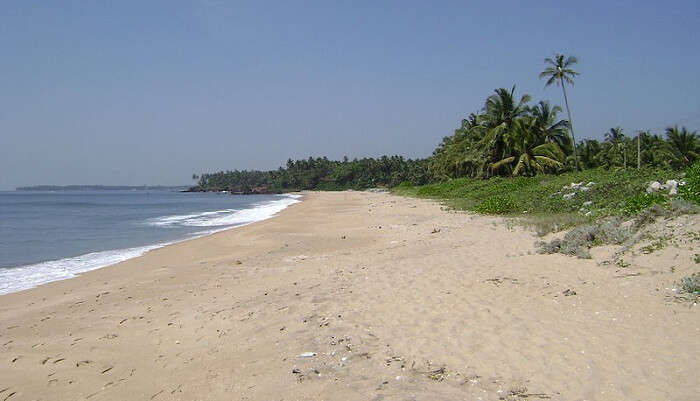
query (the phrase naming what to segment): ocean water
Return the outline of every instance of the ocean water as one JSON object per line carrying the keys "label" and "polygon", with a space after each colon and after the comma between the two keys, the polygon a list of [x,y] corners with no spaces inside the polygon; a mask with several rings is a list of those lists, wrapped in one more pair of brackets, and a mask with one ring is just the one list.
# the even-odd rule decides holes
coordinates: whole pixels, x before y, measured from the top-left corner
{"label": "ocean water", "polygon": [[44,192],[22,191],[0,191],[0,294],[20,291],[43,283],[70,278],[79,273],[109,265],[141,255],[150,250],[176,242],[201,236],[225,229],[270,218],[291,204],[298,202],[298,195],[236,195],[212,193],[185,193],[165,191],[113,191],[66,191]]}

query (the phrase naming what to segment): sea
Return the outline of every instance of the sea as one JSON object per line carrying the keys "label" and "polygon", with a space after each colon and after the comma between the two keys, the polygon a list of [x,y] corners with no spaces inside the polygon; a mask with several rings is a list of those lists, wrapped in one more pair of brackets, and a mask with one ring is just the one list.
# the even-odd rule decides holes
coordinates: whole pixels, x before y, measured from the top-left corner
{"label": "sea", "polygon": [[299,195],[234,195],[226,193],[190,193],[161,190],[87,190],[81,191],[0,191],[0,294],[16,292],[49,282],[71,278],[83,272],[110,265],[142,255],[148,251],[178,242],[203,236],[219,231],[271,218],[290,205],[299,202]]}

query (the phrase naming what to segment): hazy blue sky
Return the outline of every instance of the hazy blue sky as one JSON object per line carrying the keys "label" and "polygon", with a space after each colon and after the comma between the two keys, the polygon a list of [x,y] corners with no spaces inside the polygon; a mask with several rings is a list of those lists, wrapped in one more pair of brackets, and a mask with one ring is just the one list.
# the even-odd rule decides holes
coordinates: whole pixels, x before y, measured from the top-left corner
{"label": "hazy blue sky", "polygon": [[163,1],[2,1],[0,16],[0,190],[28,184],[189,184],[191,173],[223,169],[276,168],[288,158],[326,155],[332,158],[400,154],[411,157],[427,157],[445,134],[450,135],[463,117],[479,109],[495,88],[517,85],[517,92],[563,104],[559,87],[545,89],[538,77],[544,58],[557,51],[578,55],[581,75],[569,95],[578,137],[600,138],[609,127],[621,125],[628,134],[638,129],[662,130],[666,125],[683,124],[694,130],[700,126],[700,1],[616,1],[552,2],[492,1],[303,2]]}

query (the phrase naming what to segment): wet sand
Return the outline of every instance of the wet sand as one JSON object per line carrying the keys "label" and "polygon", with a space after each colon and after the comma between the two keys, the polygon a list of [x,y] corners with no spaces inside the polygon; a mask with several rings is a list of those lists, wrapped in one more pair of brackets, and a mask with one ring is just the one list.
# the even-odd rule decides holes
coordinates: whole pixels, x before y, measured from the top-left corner
{"label": "wet sand", "polygon": [[[501,219],[445,211],[436,203],[378,193],[305,193],[305,200],[269,220],[155,250],[141,257],[19,293],[0,296],[0,401],[37,400],[354,400],[692,400],[700,393],[700,318],[697,307],[673,298],[673,283],[695,268],[689,246],[671,246],[648,255],[634,255],[628,267],[602,263],[613,249],[599,248],[594,259],[583,260],[561,255],[537,255],[535,249],[536,236],[523,228],[511,227]],[[695,216],[679,224],[699,226]]]}

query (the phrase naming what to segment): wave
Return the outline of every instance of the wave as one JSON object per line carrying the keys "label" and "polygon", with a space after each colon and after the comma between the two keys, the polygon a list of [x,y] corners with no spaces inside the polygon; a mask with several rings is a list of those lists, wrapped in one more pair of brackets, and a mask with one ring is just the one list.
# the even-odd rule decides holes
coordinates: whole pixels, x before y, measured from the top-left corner
{"label": "wave", "polygon": [[0,294],[15,292],[35,287],[42,284],[74,277],[81,273],[121,262],[125,260],[140,256],[149,251],[169,244],[168,242],[154,245],[90,253],[74,257],[55,260],[17,267],[0,269]]}
{"label": "wave", "polygon": [[302,195],[283,195],[285,196],[281,199],[253,204],[251,208],[241,209],[227,209],[215,211],[211,211],[194,214],[164,216],[148,219],[147,224],[160,227],[176,226],[209,227],[234,226],[263,220],[273,216],[290,205],[299,202],[298,198]]}
{"label": "wave", "polygon": [[25,290],[46,283],[72,278],[84,272],[112,265],[133,258],[140,256],[151,250],[175,243],[200,237],[228,229],[233,226],[241,226],[270,218],[292,204],[299,202],[301,195],[285,194],[281,199],[253,204],[250,209],[230,209],[185,215],[164,216],[149,220],[146,224],[165,227],[175,225],[201,227],[208,227],[212,229],[195,232],[177,241],[165,242],[144,246],[88,253],[83,255],[16,267],[0,269],[0,295]]}

